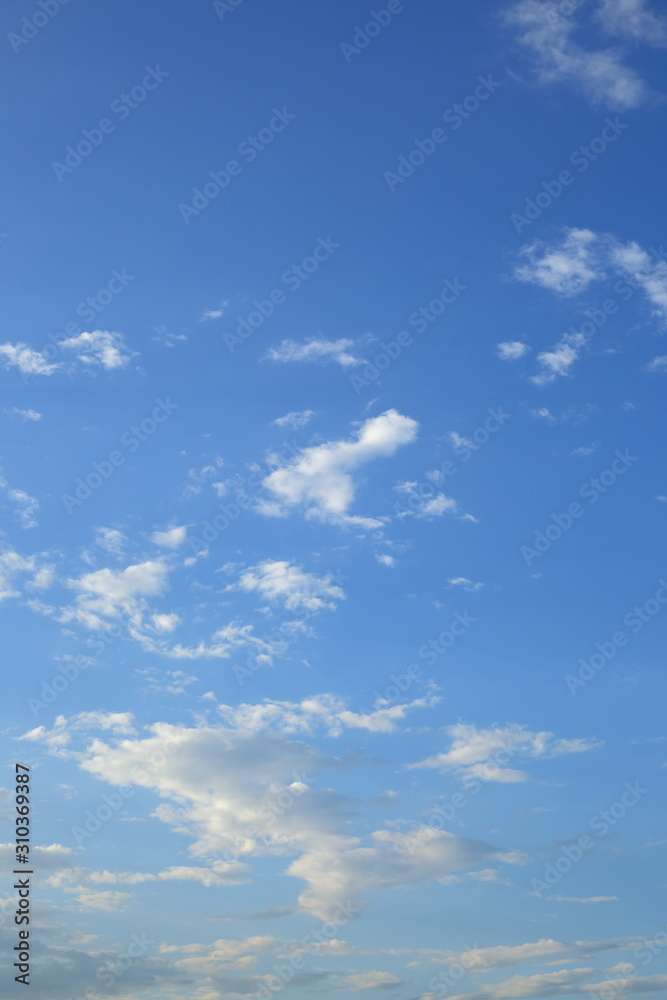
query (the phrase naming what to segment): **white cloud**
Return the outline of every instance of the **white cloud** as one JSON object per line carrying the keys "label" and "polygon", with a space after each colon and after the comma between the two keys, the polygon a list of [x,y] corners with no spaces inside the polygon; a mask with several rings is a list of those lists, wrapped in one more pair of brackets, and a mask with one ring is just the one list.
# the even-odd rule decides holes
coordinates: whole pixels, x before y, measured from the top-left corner
{"label": "white cloud", "polygon": [[461,587],[466,590],[471,591],[475,591],[484,587],[483,582],[475,582],[475,583],[464,577],[458,577],[447,580],[450,587],[456,586],[457,587]]}
{"label": "white cloud", "polygon": [[310,410],[292,411],[283,416],[272,421],[273,425],[280,427],[288,427],[293,429],[297,429],[308,424],[314,415],[314,411]]}
{"label": "white cloud", "polygon": [[[83,365],[89,367],[97,365],[107,370],[111,370],[125,367],[132,356],[119,333],[98,330],[91,332],[83,332],[79,335],[62,340],[58,345],[61,352],[73,352],[77,360]],[[22,343],[11,344],[7,342],[0,345],[0,356],[6,367],[17,367],[23,374],[40,375],[50,375],[66,366],[64,361],[52,363],[40,352]]]}
{"label": "white cloud", "polygon": [[[603,280],[609,273],[620,275],[631,288],[643,292],[651,306],[653,315],[667,323],[667,262],[657,253],[651,254],[632,241],[623,243],[610,234],[596,234],[589,230],[567,229],[561,238],[548,245],[540,241],[524,246],[518,254],[523,262],[514,269],[518,280],[538,285],[564,297],[571,297],[585,290],[591,283]],[[552,349],[540,352],[536,358],[540,369],[530,378],[534,384],[543,385],[568,374],[597,329],[597,325],[587,316],[581,328],[564,334]],[[592,331],[588,333],[582,332],[587,322]]]}
{"label": "white cloud", "polygon": [[50,375],[62,366],[48,362],[41,353],[22,343],[13,344],[6,342],[0,345],[0,356],[6,368],[15,367],[24,374],[33,374]]}
{"label": "white cloud", "polygon": [[38,525],[35,516],[39,507],[39,501],[24,491],[19,489],[11,488],[5,478],[0,475],[0,489],[5,491],[8,498],[14,507],[14,516],[24,530]]}
{"label": "white cloud", "polygon": [[575,457],[586,457],[592,454],[597,450],[597,446],[579,446],[571,451],[571,455]]}
{"label": "white cloud", "polygon": [[345,593],[330,574],[324,577],[318,577],[284,561],[267,560],[244,572],[240,577],[238,585],[241,590],[258,592],[261,596],[270,600],[280,600],[288,610],[301,610],[316,611],[335,608],[335,601],[345,599]]}
{"label": "white cloud", "polygon": [[453,772],[464,778],[509,783],[526,781],[527,776],[524,771],[506,767],[512,758],[552,758],[572,753],[589,751],[600,746],[599,742],[584,739],[558,740],[549,732],[533,733],[518,725],[511,725],[504,728],[496,726],[486,729],[478,729],[472,725],[459,723],[444,730],[452,740],[449,749],[417,763],[408,765],[409,769],[422,768]]}
{"label": "white cloud", "polygon": [[40,564],[40,555],[24,556],[11,549],[6,549],[0,553],[0,601],[13,597],[20,596],[20,591],[15,588],[16,577],[31,574],[31,580],[26,584],[36,589],[44,589],[49,586],[53,578],[53,571],[51,567]]}
{"label": "white cloud", "polygon": [[538,419],[546,420],[548,423],[553,424],[557,423],[557,419],[546,406],[539,408],[530,410],[530,415]]}
{"label": "white cloud", "polygon": [[160,633],[170,633],[181,624],[181,620],[177,614],[173,613],[167,614],[164,613],[160,614],[153,614],[151,617],[151,622],[155,630]]}
{"label": "white cloud", "polygon": [[657,372],[662,372],[667,371],[667,355],[662,356],[657,356],[651,361],[647,367],[647,371],[652,373]]}
{"label": "white cloud", "polygon": [[393,568],[397,563],[396,558],[387,553],[376,553],[375,556],[377,562],[384,566],[389,568]]}
{"label": "white cloud", "polygon": [[613,109],[622,110],[639,106],[650,95],[647,86],[634,70],[624,64],[618,52],[613,49],[586,50],[572,39],[572,35],[578,26],[575,17],[560,15],[561,5],[554,0],[519,0],[506,13],[507,22],[519,30],[518,41],[532,52],[540,84],[569,83],[581,89],[593,105],[605,105]]}
{"label": "white cloud", "polygon": [[[441,492],[433,493],[429,491],[425,494],[419,487],[418,483],[411,481],[407,481],[397,485],[395,489],[406,497],[405,502],[408,506],[398,511],[397,517],[402,518],[410,516],[419,519],[431,520],[444,515],[458,513],[458,504],[454,499]],[[462,438],[454,432],[451,436],[455,444],[463,442],[467,439]]]}
{"label": "white cloud", "polygon": [[299,342],[289,339],[284,340],[278,348],[271,348],[266,356],[270,359],[277,362],[292,362],[315,363],[335,362],[344,367],[349,367],[364,364],[364,360],[351,354],[349,349],[354,347],[355,341],[346,338],[342,338],[335,341],[328,341],[315,339],[304,342]]}
{"label": "white cloud", "polygon": [[226,300],[221,303],[219,308],[215,309],[211,309],[205,308],[202,313],[201,320],[202,322],[221,318],[224,314],[229,304],[229,300]]}
{"label": "white cloud", "polygon": [[392,456],[398,448],[416,439],[418,423],[392,409],[367,421],[357,431],[353,440],[329,442],[304,449],[287,465],[273,471],[262,483],[276,499],[272,504],[262,504],[257,508],[266,515],[281,515],[296,507],[304,509],[306,517],[346,525],[356,525],[369,528],[380,527],[384,521],[377,518],[365,518],[349,515],[348,511],[355,496],[355,485],[352,473],[362,465],[376,458]]}
{"label": "white cloud", "polygon": [[667,21],[651,10],[645,0],[601,0],[598,15],[599,20],[604,29],[610,34],[648,44],[655,47],[667,46]]}
{"label": "white cloud", "polygon": [[77,579],[68,579],[68,585],[77,592],[76,604],[72,607],[61,608],[58,620],[62,622],[76,621],[91,630],[106,629],[116,620],[125,620],[131,635],[142,640],[143,616],[146,606],[145,598],[162,594],[167,586],[168,567],[160,561],[147,561],[140,564],[131,565],[121,570],[101,569],[84,575]]}
{"label": "white cloud", "polygon": [[187,525],[173,527],[162,531],[154,531],[151,537],[152,542],[160,547],[176,549],[186,541],[187,537]]}
{"label": "white cloud", "polygon": [[42,419],[42,414],[32,409],[21,409],[17,407],[13,407],[10,409],[6,409],[4,412],[13,417],[21,418],[24,422],[29,421],[38,421]]}
{"label": "white cloud", "polygon": [[584,904],[608,902],[615,902],[619,901],[619,897],[615,896],[599,896],[580,898],[582,897],[555,896],[554,898],[558,901],[579,903]]}
{"label": "white cloud", "polygon": [[123,532],[117,529],[106,527],[101,527],[96,529],[95,534],[95,545],[114,555],[121,555],[127,539]]}
{"label": "white cloud", "polygon": [[80,362],[87,366],[98,365],[107,370],[111,370],[126,367],[133,355],[128,350],[120,333],[97,330],[92,332],[85,332],[60,342],[59,346],[62,351],[73,351]]}
{"label": "white cloud", "polygon": [[516,360],[524,356],[530,349],[527,344],[519,341],[510,341],[500,343],[496,345],[496,352],[499,358],[506,361]]}
{"label": "white cloud", "polygon": [[562,240],[549,246],[538,240],[521,248],[518,256],[527,262],[515,267],[515,274],[519,280],[539,285],[565,297],[570,297],[584,290],[594,281],[601,280],[605,275],[598,260],[598,236],[588,229],[567,229]]}

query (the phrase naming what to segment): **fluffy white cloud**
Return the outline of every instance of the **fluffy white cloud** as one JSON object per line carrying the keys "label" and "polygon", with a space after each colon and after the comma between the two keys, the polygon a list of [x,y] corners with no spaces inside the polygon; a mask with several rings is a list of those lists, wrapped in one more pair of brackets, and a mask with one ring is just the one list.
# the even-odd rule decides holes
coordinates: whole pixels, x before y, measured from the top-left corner
{"label": "fluffy white cloud", "polygon": [[187,537],[187,525],[183,525],[160,531],[153,532],[151,539],[154,543],[160,547],[176,549],[186,541]]}
{"label": "fluffy white cloud", "polygon": [[501,360],[509,361],[516,360],[524,356],[530,349],[527,344],[520,341],[510,341],[497,344],[496,349],[496,353]]}
{"label": "fluffy white cloud", "polygon": [[9,548],[0,553],[0,601],[20,595],[20,591],[16,589],[16,582],[18,577],[30,576],[30,580],[26,581],[26,585],[35,589],[44,589],[49,586],[53,578],[52,568],[41,562],[42,557],[38,555],[25,556]]}
{"label": "fluffy white cloud", "polygon": [[593,105],[605,105],[618,110],[637,107],[648,97],[649,91],[643,80],[629,67],[623,63],[618,52],[613,49],[586,50],[571,38],[578,25],[575,17],[561,15],[561,4],[554,0],[519,0],[506,13],[507,22],[518,30],[518,41],[530,51],[535,63],[540,84],[569,83],[581,89]]}
{"label": "fluffy white cloud", "polygon": [[277,362],[284,362],[319,363],[334,362],[344,367],[351,367],[365,363],[364,359],[356,357],[349,352],[354,346],[354,340],[343,338],[334,341],[330,341],[313,339],[309,341],[299,342],[289,339],[282,341],[278,348],[271,348],[266,357]]}
{"label": "fluffy white cloud", "polygon": [[22,343],[12,344],[8,342],[0,345],[0,356],[6,367],[17,367],[23,374],[38,375],[50,375],[67,367],[67,355],[71,352],[79,363],[89,369],[95,366],[110,370],[126,367],[133,355],[128,349],[120,333],[97,330],[90,332],[85,332],[58,342],[59,350],[66,355],[64,361],[50,362],[44,354]]}
{"label": "fluffy white cloud", "polygon": [[[589,230],[567,229],[561,238],[550,244],[537,241],[522,248],[519,254],[521,262],[515,269],[515,275],[520,281],[536,284],[564,297],[571,297],[585,290],[591,283],[601,281],[610,274],[621,277],[631,292],[640,291],[649,303],[652,314],[664,324],[667,320],[667,263],[660,253],[646,251],[634,241],[623,243],[610,234],[596,234]],[[552,349],[537,354],[538,372],[530,378],[533,383],[543,385],[568,374],[597,329],[596,324],[587,317],[591,332],[583,332],[585,324],[564,334]]]}
{"label": "fluffy white cloud", "polygon": [[647,370],[652,373],[667,371],[667,354],[662,356],[657,356],[651,361],[647,367]]}
{"label": "fluffy white cloud", "polygon": [[60,609],[58,620],[62,622],[75,621],[89,629],[107,630],[116,620],[125,622],[131,635],[140,639],[144,615],[147,605],[146,598],[162,594],[166,589],[169,569],[163,562],[155,560],[128,566],[120,571],[104,568],[67,581],[69,587],[77,592],[76,605]]}
{"label": "fluffy white cloud", "polygon": [[318,611],[324,609],[334,610],[336,601],[345,599],[345,594],[341,587],[336,584],[332,576],[319,577],[306,572],[286,561],[277,561],[267,560],[244,572],[239,579],[238,585],[241,590],[258,592],[262,597],[272,600],[280,600],[288,610],[299,610]]}
{"label": "fluffy white cloud", "polygon": [[120,333],[97,330],[90,332],[84,332],[60,342],[59,346],[62,351],[72,351],[79,362],[88,367],[98,365],[107,370],[111,370],[126,367],[133,355],[128,350]]}
{"label": "fluffy white cloud", "polygon": [[396,558],[387,553],[376,553],[375,557],[378,563],[388,568],[393,568],[397,563]]}
{"label": "fluffy white cloud", "polygon": [[49,375],[58,370],[62,365],[48,362],[41,353],[22,343],[13,344],[6,342],[0,345],[0,356],[6,368],[17,367],[22,374],[39,375]]}
{"label": "fluffy white cloud", "polygon": [[534,758],[549,758],[596,749],[602,744],[594,740],[578,739],[556,739],[551,732],[533,733],[518,725],[480,729],[472,725],[460,723],[444,729],[451,740],[450,749],[408,766],[409,769],[422,768],[453,772],[463,778],[508,783],[526,781],[527,775],[524,771],[508,767],[510,760],[523,757]]}
{"label": "fluffy white cloud", "polygon": [[[219,706],[223,723],[202,723],[193,728],[156,722],[147,735],[137,736],[127,713],[82,713],[70,720],[59,718],[53,731],[40,726],[23,737],[44,744],[60,754],[76,732],[85,748],[69,754],[85,771],[115,786],[133,785],[152,790],[159,798],[153,815],[179,833],[191,837],[190,855],[207,861],[205,870],[196,865],[177,866],[154,876],[149,873],[63,875],[60,880],[79,892],[97,892],[100,886],[177,879],[215,882],[246,877],[247,870],[228,863],[238,861],[244,866],[252,856],[271,855],[292,858],[284,874],[306,881],[306,887],[300,898],[300,907],[327,920],[338,907],[367,889],[408,887],[432,880],[444,880],[493,859],[506,863],[515,859],[486,844],[422,826],[406,834],[380,829],[365,837],[353,836],[354,802],[329,787],[317,787],[316,774],[324,768],[328,778],[337,761],[305,743],[302,735],[317,727],[335,734],[345,728],[363,728],[371,732],[390,732],[409,709],[435,703],[433,697],[416,700],[409,705],[383,705],[364,713],[350,713],[340,700],[323,694],[295,703],[265,702],[259,705]],[[92,735],[96,728],[115,735],[105,739]]]}
{"label": "fluffy white cloud", "polygon": [[363,423],[352,440],[329,442],[301,450],[292,462],[271,472],[263,481],[264,487],[276,498],[274,503],[262,503],[258,509],[266,515],[280,515],[296,507],[304,509],[306,517],[342,524],[371,528],[380,527],[384,521],[377,518],[367,518],[350,515],[348,511],[355,495],[354,471],[364,464],[379,457],[391,457],[398,448],[415,440],[418,426],[416,421],[393,410],[388,411]]}
{"label": "fluffy white cloud", "polygon": [[599,247],[597,235],[590,230],[573,228],[567,230],[562,240],[548,245],[539,240],[520,249],[519,257],[526,262],[516,266],[515,273],[519,280],[539,285],[567,298],[584,290],[594,281],[601,280],[605,275],[599,261],[598,251]]}

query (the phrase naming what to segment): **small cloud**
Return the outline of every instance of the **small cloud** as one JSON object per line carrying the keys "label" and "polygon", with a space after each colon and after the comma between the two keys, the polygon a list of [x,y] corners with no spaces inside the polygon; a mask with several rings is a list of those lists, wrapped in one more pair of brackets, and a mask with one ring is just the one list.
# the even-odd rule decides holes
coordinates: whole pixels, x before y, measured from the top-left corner
{"label": "small cloud", "polygon": [[164,531],[157,531],[153,532],[151,539],[153,543],[161,547],[177,549],[187,538],[187,525],[170,528]]}
{"label": "small cloud", "polygon": [[656,356],[647,366],[646,370],[651,373],[659,372],[663,372],[667,370],[667,354],[662,356]]}
{"label": "small cloud", "polygon": [[375,557],[378,563],[389,568],[393,568],[397,563],[396,558],[388,554],[384,553],[376,553]]}
{"label": "small cloud", "polygon": [[335,341],[330,341],[314,339],[300,343],[290,339],[282,341],[278,348],[271,348],[266,357],[273,361],[287,363],[291,362],[312,363],[321,363],[334,362],[344,367],[356,366],[365,363],[364,359],[356,357],[348,351],[356,344],[352,339],[342,338]]}
{"label": "small cloud", "polygon": [[571,451],[570,455],[577,457],[585,457],[592,454],[597,450],[597,446],[593,445],[594,446],[581,446],[576,448]]}
{"label": "small cloud", "polygon": [[578,897],[556,896],[554,899],[558,901],[584,904],[597,903],[612,902],[619,901],[619,897],[615,896],[597,896],[582,898]]}
{"label": "small cloud", "polygon": [[314,415],[314,411],[310,410],[292,411],[272,421],[272,424],[279,427],[287,427],[293,429],[297,429],[307,425]]}
{"label": "small cloud", "polygon": [[531,410],[530,415],[537,419],[545,420],[551,424],[556,424],[557,419],[546,406],[540,408]]}
{"label": "small cloud", "polygon": [[204,309],[200,318],[201,322],[218,319],[224,315],[229,304],[229,300],[224,300],[217,309]]}
{"label": "small cloud", "polygon": [[475,582],[475,583],[464,577],[458,577],[447,580],[450,587],[461,587],[468,591],[476,591],[484,587],[484,583],[480,582]]}
{"label": "small cloud", "polygon": [[517,360],[525,355],[530,349],[527,344],[519,341],[511,341],[497,344],[496,349],[497,356],[502,360],[507,361]]}
{"label": "small cloud", "polygon": [[38,421],[42,419],[42,414],[32,409],[21,409],[17,407],[13,407],[10,409],[6,409],[5,412],[13,419],[21,418],[24,422],[31,421]]}
{"label": "small cloud", "polygon": [[165,325],[161,325],[153,328],[156,334],[152,339],[170,348],[180,341],[186,341],[188,337],[184,334],[171,333]]}

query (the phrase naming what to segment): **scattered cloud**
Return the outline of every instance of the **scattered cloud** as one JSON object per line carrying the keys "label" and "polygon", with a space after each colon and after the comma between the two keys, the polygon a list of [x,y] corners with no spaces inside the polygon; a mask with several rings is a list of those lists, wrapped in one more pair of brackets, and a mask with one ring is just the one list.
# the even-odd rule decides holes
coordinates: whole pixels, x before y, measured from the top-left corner
{"label": "scattered cloud", "polygon": [[238,585],[241,590],[258,592],[265,599],[281,601],[288,610],[305,610],[313,612],[325,609],[333,610],[336,606],[334,602],[345,599],[345,594],[341,587],[334,582],[333,576],[318,577],[284,561],[267,560],[244,572],[239,579]]}
{"label": "scattered cloud", "polygon": [[261,503],[257,510],[268,516],[283,516],[295,508],[303,510],[305,517],[342,525],[376,528],[382,526],[383,519],[359,517],[348,513],[356,492],[353,473],[364,464],[380,457],[391,457],[398,448],[415,440],[418,426],[416,421],[393,410],[389,410],[379,416],[369,419],[362,424],[352,440],[333,441],[302,449],[290,463],[273,471],[264,479],[263,485],[276,500]]}
{"label": "scattered cloud", "polygon": [[357,357],[350,353],[350,349],[356,345],[352,339],[342,338],[335,341],[330,341],[314,339],[303,342],[299,342],[289,339],[282,341],[278,348],[271,348],[266,356],[271,360],[278,362],[324,363],[333,362],[345,367],[357,366],[365,363],[364,359]]}
{"label": "scattered cloud", "polygon": [[21,419],[25,422],[30,421],[38,421],[42,419],[42,414],[32,409],[21,409],[15,406],[5,410],[5,413],[12,417]]}
{"label": "scattered cloud", "polygon": [[486,729],[479,729],[472,725],[459,723],[444,729],[452,741],[449,749],[417,763],[408,765],[409,769],[422,768],[450,771],[466,779],[510,783],[526,781],[526,772],[506,766],[511,759],[524,757],[545,759],[592,750],[602,745],[598,741],[583,739],[556,739],[551,732],[533,733],[518,725],[511,725],[504,728],[496,726]]}
{"label": "scattered cloud", "polygon": [[497,356],[502,360],[507,361],[518,360],[531,350],[528,345],[520,341],[509,341],[496,344],[496,350]]}
{"label": "scattered cloud", "polygon": [[[536,69],[538,82],[543,85],[558,84],[570,84],[583,92],[593,106],[603,105],[615,110],[625,110],[637,107],[646,101],[650,95],[649,88],[633,69],[624,63],[619,52],[612,48],[588,50],[573,40],[572,36],[578,27],[577,19],[573,16],[562,16],[561,5],[553,0],[520,0],[508,9],[505,16],[507,23],[518,31],[517,40],[531,55]],[[605,24],[613,23],[613,12],[621,6],[621,0],[608,4]],[[629,18],[619,16],[615,23],[628,25]]]}
{"label": "scattered cloud", "polygon": [[293,429],[298,429],[308,424],[314,415],[314,411],[310,410],[292,411],[272,421],[272,424],[279,427],[287,427]]}

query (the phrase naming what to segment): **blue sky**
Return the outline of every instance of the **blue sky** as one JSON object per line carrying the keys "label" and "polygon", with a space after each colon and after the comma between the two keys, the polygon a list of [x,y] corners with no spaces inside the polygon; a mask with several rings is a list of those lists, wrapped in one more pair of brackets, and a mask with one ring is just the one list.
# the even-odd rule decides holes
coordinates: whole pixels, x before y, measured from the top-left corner
{"label": "blue sky", "polygon": [[[663,641],[667,591],[663,528],[667,505],[663,436],[667,262],[662,222],[667,10],[652,0],[514,0],[460,4],[326,2],[74,3],[9,1],[2,10],[6,136],[0,247],[5,273],[5,329],[0,344],[2,399],[0,599],[5,628],[3,870],[11,871],[14,762],[32,766],[34,833],[33,998],[158,1000],[355,994],[409,1000],[638,996],[667,990],[662,872],[665,758]],[[0,893],[3,995],[22,995],[13,980],[14,900],[8,873]]]}

